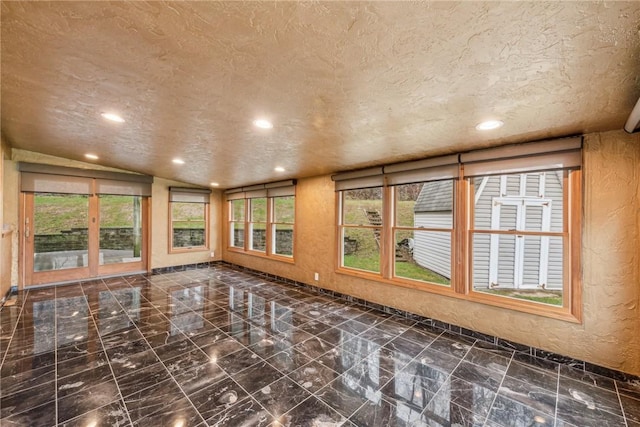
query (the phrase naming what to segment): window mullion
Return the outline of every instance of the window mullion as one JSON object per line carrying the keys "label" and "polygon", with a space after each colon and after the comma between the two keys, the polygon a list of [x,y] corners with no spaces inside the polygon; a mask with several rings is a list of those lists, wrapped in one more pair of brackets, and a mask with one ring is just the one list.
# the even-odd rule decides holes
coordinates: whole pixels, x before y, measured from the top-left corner
{"label": "window mullion", "polygon": [[382,208],[383,212],[382,217],[381,244],[380,252],[381,260],[381,270],[380,272],[383,278],[390,279],[393,275],[394,259],[391,258],[395,256],[395,239],[393,235],[393,229],[392,225],[395,224],[394,216],[393,212],[395,208],[394,197],[395,192],[394,192],[392,187],[385,185],[382,189],[382,200],[383,204]]}

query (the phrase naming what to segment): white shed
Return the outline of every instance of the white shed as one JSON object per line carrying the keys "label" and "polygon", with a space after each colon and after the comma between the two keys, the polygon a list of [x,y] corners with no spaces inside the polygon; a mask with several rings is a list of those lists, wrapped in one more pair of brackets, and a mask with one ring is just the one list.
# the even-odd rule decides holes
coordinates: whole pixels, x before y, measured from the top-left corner
{"label": "white shed", "polygon": [[[543,231],[561,232],[563,228],[563,172],[542,172],[521,174],[490,176],[475,179],[474,229],[484,229]],[[526,289],[544,288],[549,289],[561,289],[563,280],[563,243],[561,237],[487,234],[476,233],[473,242],[473,287],[491,287]],[[424,185],[414,207],[416,227],[451,227],[452,199],[451,186],[438,182],[431,182]],[[450,278],[450,246],[426,233],[415,233],[414,258],[417,264]]]}

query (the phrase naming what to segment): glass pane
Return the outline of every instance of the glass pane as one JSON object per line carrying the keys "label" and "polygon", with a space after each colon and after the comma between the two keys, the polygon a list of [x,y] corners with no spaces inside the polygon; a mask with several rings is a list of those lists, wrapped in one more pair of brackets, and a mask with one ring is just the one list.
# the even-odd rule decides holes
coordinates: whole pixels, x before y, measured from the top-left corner
{"label": "glass pane", "polygon": [[250,223],[250,242],[249,249],[259,251],[266,252],[266,223]]}
{"label": "glass pane", "polygon": [[343,231],[343,266],[358,269],[376,272],[380,272],[380,262],[379,243],[381,229],[345,228]]}
{"label": "glass pane", "polygon": [[293,256],[293,225],[273,224],[273,241],[272,246],[274,254],[289,256]]}
{"label": "glass pane", "polygon": [[451,232],[405,231],[397,231],[396,236],[395,259],[395,276],[437,284],[450,285],[451,271]]}
{"label": "glass pane", "polygon": [[437,181],[431,182],[400,185],[394,187],[396,196],[396,226],[409,227],[442,228],[451,229],[453,222],[453,180],[447,180],[445,181]]}
{"label": "glass pane", "polygon": [[375,187],[377,188],[362,189],[343,191],[343,224],[360,225],[369,225],[382,226],[382,187]]}
{"label": "glass pane", "polygon": [[273,198],[274,222],[281,223],[295,223],[295,196],[290,196],[288,197],[279,197]]}
{"label": "glass pane", "polygon": [[173,202],[171,207],[172,211],[172,221],[173,243],[173,248],[184,248],[205,246],[206,242],[206,205],[202,203]]}
{"label": "glass pane", "polygon": [[142,244],[142,223],[141,196],[127,196],[101,195],[99,199],[100,223],[100,242],[99,265],[116,263],[140,261]]}
{"label": "glass pane", "polygon": [[564,172],[560,171],[555,172],[544,172],[490,176],[473,178],[472,183],[475,191],[474,224],[475,229],[542,231],[549,232],[563,232],[563,213],[564,199],[563,182]]}
{"label": "glass pane", "polygon": [[230,221],[244,221],[245,207],[245,199],[238,199],[230,201],[231,205],[231,212],[230,217],[231,215]]}
{"label": "glass pane", "polygon": [[266,222],[267,215],[267,211],[266,207],[267,203],[267,198],[255,198],[249,200],[250,204],[250,210],[251,214],[250,218],[251,222]]}
{"label": "glass pane", "polygon": [[475,291],[488,293],[512,298],[528,300],[562,307],[563,281],[563,237],[484,234],[475,234],[473,238],[473,285]]}
{"label": "glass pane", "polygon": [[233,222],[231,229],[231,246],[233,247],[244,248],[244,222]]}
{"label": "glass pane", "polygon": [[88,267],[88,214],[89,198],[85,195],[41,193],[34,196],[34,218],[32,228],[34,235],[34,271],[47,271],[83,267]]}

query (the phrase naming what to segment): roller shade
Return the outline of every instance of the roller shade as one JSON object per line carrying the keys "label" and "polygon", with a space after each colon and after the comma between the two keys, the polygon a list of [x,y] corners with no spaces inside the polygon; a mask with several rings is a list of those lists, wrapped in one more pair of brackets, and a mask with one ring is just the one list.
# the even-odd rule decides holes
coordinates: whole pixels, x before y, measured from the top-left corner
{"label": "roller shade", "polygon": [[282,197],[295,196],[296,181],[292,180],[286,180],[288,181],[283,181],[265,184],[265,188],[267,189],[267,193],[268,197]]}
{"label": "roller shade", "polygon": [[266,189],[262,189],[260,190],[246,191],[245,194],[245,198],[249,199],[254,198],[266,198],[267,196],[267,191]]}
{"label": "roller shade", "polygon": [[573,137],[547,141],[512,145],[460,154],[460,160],[463,165],[465,177],[470,177],[484,175],[506,174],[548,170],[571,169],[580,168],[582,161],[582,137]]}
{"label": "roller shade", "polygon": [[106,195],[121,195],[134,196],[151,197],[151,183],[133,182],[122,181],[116,180],[96,179],[96,193]]}
{"label": "roller shade", "polygon": [[82,194],[87,195],[92,194],[92,178],[35,173],[23,172],[21,174],[20,190],[23,192],[42,193]]}
{"label": "roller shade", "polygon": [[450,155],[441,157],[427,159],[418,161],[402,163],[385,166],[383,169],[388,185],[410,184],[410,183],[431,181],[457,178],[459,174],[458,155]]}
{"label": "roller shade", "polygon": [[296,180],[284,180],[265,184],[261,184],[231,189],[225,191],[226,200],[235,200],[247,198],[280,197],[291,196],[295,196],[295,189],[297,182]]}
{"label": "roller shade", "polygon": [[368,188],[382,186],[384,182],[383,171],[383,167],[376,167],[367,169],[343,173],[332,175],[331,179],[335,182],[335,190],[339,191],[364,188]]}
{"label": "roller shade", "polygon": [[197,203],[210,203],[210,198],[211,190],[207,189],[190,188],[174,187],[169,187],[169,198],[170,202]]}
{"label": "roller shade", "polygon": [[20,190],[24,192],[32,192],[78,194],[101,194],[118,195],[151,196],[151,185],[153,181],[153,177],[145,175],[132,174],[100,170],[83,169],[26,162],[18,162],[18,169],[21,173],[21,179]]}

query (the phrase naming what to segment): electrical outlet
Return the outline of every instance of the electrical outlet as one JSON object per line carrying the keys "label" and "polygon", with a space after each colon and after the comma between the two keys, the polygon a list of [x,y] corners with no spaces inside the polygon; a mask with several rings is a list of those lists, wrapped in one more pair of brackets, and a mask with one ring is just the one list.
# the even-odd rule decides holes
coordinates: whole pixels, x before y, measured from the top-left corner
{"label": "electrical outlet", "polygon": [[214,258],[215,254],[215,253],[213,250],[210,254],[210,257],[213,258]]}
{"label": "electrical outlet", "polygon": [[314,280],[317,281],[319,280],[319,273],[315,272],[314,275]]}

